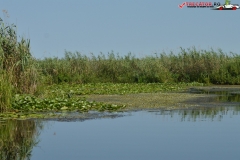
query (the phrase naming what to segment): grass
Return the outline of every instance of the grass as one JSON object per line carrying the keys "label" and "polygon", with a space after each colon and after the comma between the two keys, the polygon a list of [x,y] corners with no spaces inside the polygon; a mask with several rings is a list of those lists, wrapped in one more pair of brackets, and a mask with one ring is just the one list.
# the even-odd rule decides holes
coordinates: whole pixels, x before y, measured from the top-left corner
{"label": "grass", "polygon": [[94,56],[88,57],[78,52],[73,53],[65,51],[65,57],[60,59],[58,58],[46,58],[42,60],[36,60],[39,65],[39,69],[46,79],[46,84],[75,83],[153,83],[165,83],[174,82],[176,83],[183,82],[187,83],[192,82],[196,82],[210,84],[240,84],[240,72],[238,68],[240,67],[240,55],[229,52],[231,53],[224,53],[219,49],[218,51],[210,50],[197,50],[193,47],[186,50],[182,48],[179,53],[156,53],[155,56],[149,56],[142,58],[137,58],[129,53],[128,55],[122,57],[113,52],[109,53],[107,57],[104,55]]}
{"label": "grass", "polygon": [[18,40],[14,24],[10,25],[6,25],[0,18],[0,74],[1,72],[0,79],[0,112],[11,111],[11,106],[12,98],[15,93],[23,93],[34,94],[37,90],[37,81],[38,73],[35,68],[34,60],[30,52],[30,40],[26,40],[23,38],[20,39],[20,41]]}
{"label": "grass", "polygon": [[143,58],[138,58],[130,53],[125,56],[120,56],[112,52],[106,56],[102,54],[95,56],[93,54],[89,57],[78,52],[73,53],[68,51],[65,52],[65,57],[61,58],[53,57],[55,58],[35,59],[30,52],[30,40],[22,38],[17,39],[16,28],[15,24],[10,25],[6,24],[0,19],[0,108],[0,112],[16,112],[19,116],[19,112],[27,112],[64,111],[62,110],[73,111],[86,112],[90,110],[107,111],[114,111],[127,107],[123,105],[95,102],[91,102],[82,96],[94,94],[102,95],[107,94],[111,95],[116,94],[122,95],[140,93],[157,93],[169,91],[180,91],[185,88],[192,85],[213,84],[240,84],[240,56],[232,53],[228,54],[224,53],[220,50],[216,51],[212,50],[196,50],[195,47],[186,50],[182,48],[180,52],[176,54],[172,53],[161,53],[154,56],[147,56]]}

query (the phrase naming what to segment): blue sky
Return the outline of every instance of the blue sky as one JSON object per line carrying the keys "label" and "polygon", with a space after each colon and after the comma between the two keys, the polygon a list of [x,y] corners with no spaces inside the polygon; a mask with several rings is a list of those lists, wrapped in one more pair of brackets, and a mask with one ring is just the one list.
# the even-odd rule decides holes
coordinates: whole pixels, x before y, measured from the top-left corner
{"label": "blue sky", "polygon": [[[240,33],[239,35],[240,22],[239,17],[240,13],[240,9],[235,11],[216,11],[205,8],[185,8],[181,9],[177,6],[185,1],[179,0],[170,1],[154,0],[41,0],[37,1],[27,0],[0,0],[1,11],[0,15],[7,23],[16,23],[18,35],[27,38],[31,40],[31,51],[33,56],[37,58],[52,57],[63,57],[65,50],[73,52],[78,51],[86,55],[92,53],[97,56],[100,52],[106,54],[112,51],[121,55],[125,55],[130,52],[137,56],[155,55],[154,53],[168,52],[172,51],[177,53],[180,47],[187,48],[194,46],[198,49],[210,49],[211,47],[215,49],[221,48],[225,52],[229,52],[240,53]],[[8,19],[2,10],[7,10],[9,17]],[[240,3],[236,0],[231,0],[233,4]]]}

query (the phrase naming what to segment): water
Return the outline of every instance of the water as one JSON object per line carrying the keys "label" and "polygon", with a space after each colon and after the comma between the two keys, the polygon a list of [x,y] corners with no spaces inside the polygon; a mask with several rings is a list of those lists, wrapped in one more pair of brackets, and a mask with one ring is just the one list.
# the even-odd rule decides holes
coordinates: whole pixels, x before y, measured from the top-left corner
{"label": "water", "polygon": [[194,112],[194,110],[190,111],[186,111],[188,114],[183,111],[163,111],[149,112],[145,111],[126,113],[125,117],[110,119],[99,119],[76,123],[62,122],[50,122],[40,136],[41,142],[33,150],[33,155],[32,159],[80,159],[117,159],[121,160],[134,159],[179,159],[219,159],[240,159],[240,119],[239,112],[234,110],[234,108],[226,108],[228,109],[219,108],[215,114],[204,115],[189,114]]}
{"label": "water", "polygon": [[[179,110],[170,111],[166,110],[154,110],[119,113],[113,113],[112,116],[103,116],[102,118],[90,119],[83,121],[66,122],[58,121],[45,121],[41,122],[35,121],[26,121],[17,122],[24,126],[29,126],[27,130],[19,128],[21,134],[14,135],[16,132],[10,136],[1,137],[1,138],[18,137],[19,140],[13,144],[8,144],[23,146],[21,145],[28,144],[22,152],[23,157],[30,157],[31,160],[53,159],[64,160],[68,159],[75,160],[83,159],[86,160],[131,160],[135,159],[139,160],[158,159],[171,160],[178,159],[211,160],[215,159],[220,160],[224,160],[228,159],[235,160],[240,160],[240,105],[231,105],[231,102],[227,107],[223,106],[203,107],[199,109]],[[12,121],[4,127],[11,126],[14,128],[19,125]],[[225,102],[223,98],[218,98]],[[4,134],[3,130],[0,130]]]}

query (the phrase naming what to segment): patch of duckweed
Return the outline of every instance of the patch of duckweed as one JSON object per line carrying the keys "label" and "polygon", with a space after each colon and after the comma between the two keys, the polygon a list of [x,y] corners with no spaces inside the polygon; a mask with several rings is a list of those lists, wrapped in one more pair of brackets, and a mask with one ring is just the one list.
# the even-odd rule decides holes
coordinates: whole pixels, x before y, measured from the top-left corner
{"label": "patch of duckweed", "polygon": [[[202,101],[206,101],[206,99],[210,99],[208,95],[200,94],[180,93],[174,93],[170,92],[166,93],[145,93],[137,94],[117,95],[89,95],[86,100],[93,100],[98,102],[102,102],[112,104],[112,103],[120,105],[124,103],[127,107],[126,108],[127,110],[150,109],[165,109],[169,110],[180,109],[192,108],[198,106],[199,101],[202,102]],[[189,103],[189,100],[192,100],[191,103]]]}

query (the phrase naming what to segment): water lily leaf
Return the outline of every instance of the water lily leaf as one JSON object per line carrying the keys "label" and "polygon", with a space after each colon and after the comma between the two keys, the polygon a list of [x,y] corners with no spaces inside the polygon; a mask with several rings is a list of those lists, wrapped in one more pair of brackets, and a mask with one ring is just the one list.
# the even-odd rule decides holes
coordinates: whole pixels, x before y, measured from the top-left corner
{"label": "water lily leaf", "polygon": [[67,110],[69,108],[65,106],[60,109],[62,110]]}

